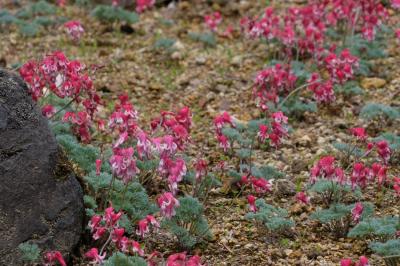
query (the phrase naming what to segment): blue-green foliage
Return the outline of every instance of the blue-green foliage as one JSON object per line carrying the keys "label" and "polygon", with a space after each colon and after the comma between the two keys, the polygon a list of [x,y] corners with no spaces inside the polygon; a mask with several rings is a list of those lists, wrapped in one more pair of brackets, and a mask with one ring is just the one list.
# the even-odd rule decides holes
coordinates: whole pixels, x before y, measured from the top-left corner
{"label": "blue-green foliage", "polygon": [[217,43],[216,39],[213,33],[189,33],[189,38],[190,38],[194,41],[203,43],[205,47],[215,47]]}
{"label": "blue-green foliage", "polygon": [[161,38],[157,40],[154,45],[154,48],[157,49],[169,51],[171,52],[176,41],[175,39],[167,38]]}
{"label": "blue-green foliage", "polygon": [[365,154],[365,150],[358,148],[346,143],[336,142],[335,141],[332,145],[334,148],[341,152],[345,155],[351,155],[356,157],[360,157],[364,155]]}
{"label": "blue-green foliage", "polygon": [[364,90],[361,88],[360,87],[357,81],[349,81],[342,85],[335,85],[335,92],[344,94],[344,95],[348,96],[353,95],[357,95],[364,94]]}
{"label": "blue-green foliage", "polygon": [[310,192],[314,192],[320,194],[323,198],[326,204],[332,204],[330,203],[335,202],[337,203],[341,201],[346,194],[350,194],[356,197],[356,198],[360,198],[361,196],[361,192],[359,188],[358,187],[353,190],[352,190],[351,186],[347,185],[342,185],[334,181],[325,179],[320,179],[307,190]]}
{"label": "blue-green foliage", "polygon": [[374,217],[365,219],[359,223],[349,232],[348,237],[379,237],[385,239],[393,237],[398,229],[399,221],[398,217],[386,216],[380,218]]}
{"label": "blue-green foliage", "polygon": [[[381,256],[400,256],[400,239],[393,239],[383,243],[378,242],[374,242],[370,243],[369,247],[376,253]],[[398,264],[394,264],[392,265],[396,265]]]}
{"label": "blue-green foliage", "polygon": [[56,137],[58,142],[64,149],[69,159],[76,164],[87,173],[95,170],[95,163],[96,159],[100,158],[100,149],[91,145],[83,145],[77,141],[75,137],[71,135],[58,135]]}
{"label": "blue-green foliage", "polygon": [[42,0],[35,3],[33,3],[17,11],[15,15],[11,14],[9,11],[5,10],[0,11],[0,25],[7,25],[14,24],[18,26],[21,34],[24,36],[31,37],[36,36],[42,28],[54,25],[60,23],[67,21],[65,18],[55,17],[57,10],[56,6],[45,1]]}
{"label": "blue-green foliage", "polygon": [[[318,210],[311,214],[310,218],[318,221],[324,224],[329,223],[330,223],[351,217],[351,210],[354,208],[355,204],[346,205],[342,204],[331,204],[331,205],[328,209],[324,209]],[[374,205],[371,203],[367,202],[363,202],[362,204],[364,208],[363,212],[362,213],[361,219],[364,219],[372,215],[374,211]]]}
{"label": "blue-green foliage", "polygon": [[139,16],[134,12],[127,11],[120,7],[116,7],[107,5],[97,5],[93,11],[92,10],[91,15],[104,22],[114,22],[116,21],[121,22],[125,22],[131,24],[137,23],[139,20]]}
{"label": "blue-green foliage", "polygon": [[398,109],[393,107],[378,103],[368,103],[361,109],[360,113],[360,117],[366,120],[372,120],[382,118],[392,120],[400,118],[400,113]]}
{"label": "blue-green foliage", "polygon": [[254,220],[263,224],[268,230],[273,231],[283,231],[289,229],[295,225],[295,224],[292,220],[288,218],[289,216],[287,210],[267,204],[264,199],[257,199],[256,201],[257,213],[250,212],[245,215],[245,218],[249,220]]}
{"label": "blue-green foliage", "polygon": [[106,260],[104,262],[102,265],[107,266],[147,266],[147,262],[142,258],[137,256],[128,256],[123,253],[119,252],[114,252],[113,255]]}
{"label": "blue-green foliage", "polygon": [[24,262],[32,264],[36,262],[38,262],[39,257],[41,252],[37,244],[23,243],[21,243],[18,247],[21,253],[21,258]]}
{"label": "blue-green foliage", "polygon": [[186,249],[191,249],[198,243],[205,239],[209,239],[213,236],[210,230],[206,219],[203,213],[204,210],[202,205],[197,199],[190,196],[179,198],[180,206],[176,210],[176,215],[169,219],[164,219],[161,225],[171,231],[177,238],[179,242],[180,246]]}

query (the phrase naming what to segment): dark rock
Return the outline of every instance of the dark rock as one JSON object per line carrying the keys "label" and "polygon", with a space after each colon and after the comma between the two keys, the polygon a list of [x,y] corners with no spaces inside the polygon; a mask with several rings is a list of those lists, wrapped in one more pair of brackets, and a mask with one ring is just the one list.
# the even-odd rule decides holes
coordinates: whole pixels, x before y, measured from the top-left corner
{"label": "dark rock", "polygon": [[78,243],[83,227],[84,210],[83,205],[83,192],[65,156],[59,148],[46,120],[28,94],[26,86],[20,78],[15,75],[0,69],[0,237],[0,265],[22,265],[18,257],[18,245],[23,242],[36,243],[44,250],[60,250],[66,258]]}

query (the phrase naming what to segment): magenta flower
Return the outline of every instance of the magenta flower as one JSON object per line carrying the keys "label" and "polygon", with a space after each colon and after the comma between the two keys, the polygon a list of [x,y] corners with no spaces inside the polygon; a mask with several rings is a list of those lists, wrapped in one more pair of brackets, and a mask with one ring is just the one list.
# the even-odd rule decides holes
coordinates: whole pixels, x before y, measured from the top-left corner
{"label": "magenta flower", "polygon": [[368,258],[364,256],[361,256],[359,260],[358,266],[368,266],[370,265],[369,262]]}
{"label": "magenta flower", "polygon": [[149,233],[149,230],[148,221],[145,217],[144,219],[139,220],[138,225],[138,229],[136,230],[136,234],[142,236],[140,237],[144,238],[145,234]]}
{"label": "magenta flower", "polygon": [[176,214],[175,209],[177,207],[180,205],[179,202],[174,196],[171,192],[165,192],[165,193],[158,197],[157,200],[158,205],[160,208],[160,214],[168,219],[172,218]]}
{"label": "magenta flower", "polygon": [[158,222],[154,217],[155,216],[149,215],[148,216],[147,214],[146,219],[153,227],[157,229],[158,228],[160,228],[160,224]]}
{"label": "magenta flower", "polygon": [[134,156],[133,158],[134,152],[134,151],[132,147],[131,147],[124,149],[120,148],[116,148],[113,150],[113,154],[110,159],[110,164],[114,175],[122,179],[125,184],[129,183],[132,179],[139,171],[139,170],[136,166],[136,162]]}
{"label": "magenta flower", "polygon": [[300,192],[298,192],[295,197],[298,202],[308,205],[310,202],[310,197],[306,195],[306,193],[302,191]]}
{"label": "magenta flower", "polygon": [[359,62],[358,58],[352,55],[348,49],[344,49],[338,57],[335,53],[330,53],[325,59],[326,67],[328,71],[333,82],[336,83],[342,84],[349,80],[353,78],[355,70],[359,67]]}
{"label": "magenta flower", "polygon": [[350,131],[354,137],[355,136],[358,139],[362,141],[365,141],[368,137],[367,132],[366,134],[365,128],[359,127],[357,128],[351,128]]}
{"label": "magenta flower", "polygon": [[206,25],[210,30],[214,32],[217,31],[218,24],[219,25],[222,21],[222,17],[220,13],[218,12],[214,12],[213,14],[204,16],[204,21]]}
{"label": "magenta flower", "polygon": [[398,177],[393,177],[393,188],[396,193],[399,198],[400,196],[400,178]]}
{"label": "magenta flower", "polygon": [[187,260],[186,265],[187,266],[205,266],[205,264],[201,264],[201,258],[198,256],[196,255],[191,257]]}
{"label": "magenta flower", "polygon": [[340,266],[351,266],[353,265],[353,261],[349,258],[344,258],[346,259],[342,259],[340,262]]}
{"label": "magenta flower", "polygon": [[203,159],[197,159],[195,163],[194,162],[195,173],[196,171],[195,177],[197,181],[200,181],[202,178],[203,177],[207,175],[207,162]]}
{"label": "magenta flower", "polygon": [[262,194],[273,191],[272,190],[272,180],[267,180],[263,178],[261,178],[251,177],[250,181],[252,185],[253,188],[257,193]]}
{"label": "magenta flower", "polygon": [[324,82],[320,81],[320,77],[318,73],[313,73],[310,78],[307,82],[309,83],[308,88],[309,90],[313,92],[313,98],[319,103],[329,103],[334,101],[335,99],[335,95],[332,82],[329,80]]}
{"label": "magenta flower", "polygon": [[80,22],[78,21],[69,21],[65,23],[64,26],[65,27],[67,32],[71,39],[75,42],[79,42],[79,41],[84,33],[84,29]]}
{"label": "magenta flower", "polygon": [[102,217],[98,215],[93,215],[95,216],[92,216],[90,221],[89,221],[88,225],[91,229],[91,232],[94,232],[99,225],[102,220]]}
{"label": "magenta flower", "polygon": [[363,203],[358,202],[358,204],[357,202],[351,212],[352,216],[353,222],[358,223],[360,221],[362,213],[363,213],[364,208],[362,204]]}
{"label": "magenta flower", "polygon": [[106,254],[105,252],[101,255],[98,250],[97,248],[92,248],[87,252],[85,253],[85,257],[91,260],[93,263],[101,265],[103,262],[105,258]]}
{"label": "magenta flower", "polygon": [[138,242],[132,240],[131,242],[132,250],[134,253],[138,253],[140,256],[144,256],[144,250],[143,250]]}
{"label": "magenta flower", "polygon": [[154,6],[156,1],[154,0],[136,0],[136,12],[141,13],[148,9],[149,9]]}
{"label": "magenta flower", "polygon": [[386,140],[382,140],[376,143],[377,151],[379,155],[382,159],[386,165],[389,162],[391,154],[391,150],[387,141]]}
{"label": "magenta flower", "polygon": [[67,265],[62,255],[59,251],[49,251],[51,252],[47,252],[44,256],[45,264],[45,266],[51,266],[56,265],[56,261],[57,262],[62,266],[67,266]]}
{"label": "magenta flower", "polygon": [[256,199],[257,198],[252,195],[248,195],[247,200],[248,200],[249,208],[251,212],[257,212],[257,208],[255,204]]}
{"label": "magenta flower", "polygon": [[366,186],[366,182],[367,172],[365,167],[363,163],[355,163],[353,166],[353,170],[352,174],[351,179],[352,188],[354,189],[356,185],[358,185],[363,188]]}
{"label": "magenta flower", "polygon": [[106,208],[105,212],[104,217],[103,217],[107,225],[113,227],[118,221],[121,217],[123,213],[121,211],[117,213],[114,212],[114,208],[111,206],[107,208]]}
{"label": "magenta flower", "polygon": [[214,125],[217,133],[218,135],[221,134],[221,131],[224,125],[228,124],[232,127],[235,127],[233,120],[233,118],[226,112],[224,112],[220,115],[215,117],[214,121]]}
{"label": "magenta flower", "polygon": [[259,138],[261,142],[265,142],[265,140],[269,137],[268,130],[268,126],[266,125],[261,124],[259,127],[259,130],[257,135]]}
{"label": "magenta flower", "polygon": [[54,106],[50,105],[44,105],[42,108],[42,112],[43,116],[48,117],[46,118],[51,118],[56,112],[56,110]]}
{"label": "magenta flower", "polygon": [[100,174],[102,164],[102,160],[100,159],[96,159],[96,175],[99,176]]}
{"label": "magenta flower", "polygon": [[181,252],[183,253],[178,253],[170,255],[167,259],[166,264],[166,266],[185,266],[186,264],[186,252]]}
{"label": "magenta flower", "polygon": [[217,139],[219,143],[219,146],[225,151],[223,152],[227,152],[227,151],[231,146],[228,139],[225,135],[219,135],[218,134]]}
{"label": "magenta flower", "polygon": [[400,0],[391,0],[391,4],[392,8],[396,9],[400,9]]}
{"label": "magenta flower", "polygon": [[112,240],[112,242],[117,243],[118,246],[119,244],[122,239],[125,232],[125,229],[123,228],[114,228],[111,234]]}
{"label": "magenta flower", "polygon": [[97,226],[99,227],[96,227],[92,236],[94,240],[98,240],[98,239],[102,238],[103,235],[107,232],[107,228],[102,226]]}

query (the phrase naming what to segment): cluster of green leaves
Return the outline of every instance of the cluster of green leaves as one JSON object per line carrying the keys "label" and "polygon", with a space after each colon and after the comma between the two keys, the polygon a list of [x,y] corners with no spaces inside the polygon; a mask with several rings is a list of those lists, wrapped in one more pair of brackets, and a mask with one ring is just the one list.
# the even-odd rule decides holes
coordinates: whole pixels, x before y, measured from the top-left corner
{"label": "cluster of green leaves", "polygon": [[338,203],[342,201],[346,196],[350,197],[352,196],[356,198],[361,198],[361,192],[358,187],[353,190],[350,185],[342,185],[334,181],[325,179],[320,179],[308,189],[309,192],[313,192],[318,194],[322,199],[325,205],[329,205],[333,203]]}
{"label": "cluster of green leaves", "polygon": [[171,38],[158,38],[154,44],[154,48],[157,50],[164,50],[170,52],[171,52],[174,50],[173,47],[176,42],[176,40]]}
{"label": "cluster of green leaves", "polygon": [[137,256],[128,256],[125,254],[120,252],[116,252],[110,257],[104,261],[102,265],[107,266],[118,266],[122,265],[127,266],[147,266],[147,262],[142,258]]}
{"label": "cluster of green leaves", "polygon": [[217,43],[216,39],[213,33],[196,33],[192,32],[188,34],[189,38],[196,42],[204,43],[202,44],[206,47],[215,47]]}
{"label": "cluster of green leaves", "polygon": [[[340,203],[333,203],[326,209],[322,209],[318,210],[311,214],[310,218],[328,226],[332,232],[334,232],[337,237],[341,237],[345,236],[348,232],[352,223],[352,219],[351,212],[355,205],[356,204],[351,204],[347,205]],[[363,202],[362,204],[364,208],[361,216],[361,220],[362,220],[372,215],[374,211],[374,204],[367,202]]]}
{"label": "cluster of green leaves", "polygon": [[20,32],[23,36],[31,37],[36,36],[43,27],[47,27],[65,22],[67,18],[59,17],[55,16],[57,12],[56,6],[45,1],[42,0],[35,3],[33,3],[21,9],[14,14],[6,10],[0,10],[0,30],[2,25],[15,25],[19,28]]}
{"label": "cluster of green leaves", "polygon": [[226,136],[231,144],[231,147],[238,147],[229,155],[233,156],[239,160],[237,169],[228,171],[228,174],[234,179],[233,182],[234,183],[240,180],[243,173],[247,173],[251,172],[252,175],[259,178],[274,179],[283,178],[284,174],[273,167],[268,165],[262,166],[257,166],[252,164],[252,150],[259,148],[263,149],[268,147],[269,143],[268,142],[258,145],[257,134],[259,130],[259,126],[262,124],[269,125],[269,121],[266,119],[259,119],[255,120],[252,120],[246,123],[235,122],[235,128],[229,127],[222,128],[222,134]]}
{"label": "cluster of green leaves", "polygon": [[366,120],[377,120],[381,119],[394,120],[400,118],[400,111],[396,108],[386,105],[378,103],[368,103],[361,109],[360,113],[360,117]]}
{"label": "cluster of green leaves", "polygon": [[334,89],[336,93],[340,93],[346,96],[357,95],[359,95],[364,94],[364,90],[360,87],[358,82],[353,80],[351,80],[342,85],[335,85],[335,87]]}
{"label": "cluster of green leaves", "polygon": [[256,202],[257,212],[250,212],[245,215],[245,218],[249,220],[254,220],[259,223],[266,227],[269,231],[274,232],[279,232],[277,233],[283,232],[295,226],[295,222],[288,218],[289,216],[287,210],[267,204],[264,199],[257,199]]}
{"label": "cluster of green leaves", "polygon": [[139,17],[137,13],[128,11],[118,6],[117,7],[108,5],[98,5],[92,10],[91,15],[93,16],[101,21],[106,22],[125,22],[129,24],[133,24],[138,22],[139,21]]}
{"label": "cluster of green leaves", "polygon": [[169,219],[165,219],[162,223],[162,227],[167,229],[173,233],[178,239],[179,243],[183,248],[187,249],[191,249],[195,245],[205,240],[209,240],[213,237],[211,231],[209,228],[208,223],[203,213],[204,211],[203,205],[197,199],[189,196],[179,198],[180,206],[176,210],[176,215]]}
{"label": "cluster of green leaves", "polygon": [[21,258],[23,262],[31,264],[36,263],[38,262],[41,250],[40,249],[37,244],[31,244],[27,242],[23,243],[21,243],[18,247],[21,253]]}

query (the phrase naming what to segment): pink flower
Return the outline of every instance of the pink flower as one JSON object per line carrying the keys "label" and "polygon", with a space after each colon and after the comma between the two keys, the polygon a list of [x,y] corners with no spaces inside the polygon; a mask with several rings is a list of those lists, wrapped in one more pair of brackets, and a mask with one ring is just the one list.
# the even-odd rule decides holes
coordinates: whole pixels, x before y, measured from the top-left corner
{"label": "pink flower", "polygon": [[332,156],[326,156],[321,158],[315,166],[311,169],[310,178],[310,183],[315,183],[318,177],[326,178],[331,179],[336,176],[335,175],[335,166],[334,168],[335,158]]}
{"label": "pink flower", "polygon": [[395,31],[395,35],[399,42],[400,40],[400,29],[396,29]]}
{"label": "pink flower", "polygon": [[120,148],[116,148],[113,150],[113,154],[110,159],[110,164],[114,175],[122,179],[125,184],[129,183],[132,179],[139,171],[139,170],[136,166],[136,162],[133,156],[134,155],[134,151],[132,147],[131,147],[124,149]]}
{"label": "pink flower", "polygon": [[154,0],[136,0],[136,12],[141,13],[145,11],[146,9],[150,9],[153,5],[154,6],[156,1]]}
{"label": "pink flower", "polygon": [[96,175],[99,176],[100,174],[102,162],[102,160],[98,159],[96,159]]}
{"label": "pink flower", "polygon": [[297,193],[295,198],[296,198],[297,201],[301,203],[306,204],[306,205],[310,203],[310,197],[306,195],[306,193],[302,191]]}
{"label": "pink flower", "polygon": [[122,239],[125,232],[125,229],[123,228],[114,228],[111,234],[112,238],[112,242],[117,243],[117,245],[119,244]]}
{"label": "pink flower", "polygon": [[54,106],[50,105],[44,105],[42,108],[42,112],[43,116],[48,117],[46,118],[51,118],[56,112],[56,110]]}
{"label": "pink flower", "polygon": [[140,237],[144,238],[145,234],[149,233],[149,230],[148,221],[146,218],[141,220],[138,223],[138,229],[136,230],[136,234],[142,236]]}
{"label": "pink flower", "polygon": [[160,228],[160,224],[158,222],[154,217],[155,216],[149,215],[148,216],[147,214],[146,219],[152,226],[156,228]]}
{"label": "pink flower", "polygon": [[218,26],[222,21],[222,17],[220,13],[218,12],[214,12],[213,14],[204,16],[204,21],[207,26],[210,30],[215,32],[216,31]]}
{"label": "pink flower", "polygon": [[65,262],[63,257],[61,253],[58,251],[51,251],[49,252],[48,252],[44,255],[45,265],[48,266],[56,265],[56,261],[57,262],[62,266],[67,266],[66,262]]}
{"label": "pink flower", "polygon": [[140,256],[144,256],[144,250],[143,250],[138,242],[132,240],[131,244],[132,246],[132,251],[139,254]]}
{"label": "pink flower", "polygon": [[255,204],[256,199],[257,198],[252,195],[249,195],[247,198],[249,204],[249,208],[251,212],[257,212],[257,208]]}
{"label": "pink flower", "polygon": [[359,67],[359,62],[358,58],[352,55],[348,49],[344,49],[338,57],[335,53],[330,53],[325,59],[326,68],[330,74],[332,81],[335,83],[343,84],[345,82],[353,78],[355,70]]}
{"label": "pink flower", "polygon": [[361,256],[360,258],[357,266],[368,266],[370,265],[369,262],[368,258],[364,256]]}
{"label": "pink flower", "polygon": [[259,131],[257,135],[259,138],[261,142],[263,142],[269,137],[268,130],[268,126],[266,125],[261,124],[259,127]]}
{"label": "pink flower", "polygon": [[157,200],[158,206],[160,207],[160,211],[161,215],[169,219],[171,218],[176,214],[175,209],[175,208],[179,206],[179,202],[174,196],[171,192],[165,192],[165,193],[158,197]]}
{"label": "pink flower", "polygon": [[387,141],[385,140],[383,140],[376,143],[377,151],[380,157],[381,157],[385,164],[386,164],[389,162],[391,154],[391,150]]}
{"label": "pink flower", "polygon": [[99,254],[99,252],[97,248],[92,248],[87,252],[85,253],[85,257],[89,259],[93,262],[97,264],[102,264],[105,258],[106,254],[104,251],[103,255]]}
{"label": "pink flower", "polygon": [[350,131],[354,137],[355,136],[358,139],[362,141],[365,141],[368,136],[366,133],[365,128],[359,127],[358,128],[354,128],[350,129]]}
{"label": "pink flower", "polygon": [[191,257],[187,260],[186,265],[187,266],[205,266],[205,264],[201,264],[201,258],[198,256],[196,255]]}
{"label": "pink flower", "polygon": [[377,176],[378,180],[378,185],[381,186],[386,183],[387,177],[387,167],[385,167],[383,166],[379,171]]}
{"label": "pink flower", "polygon": [[114,208],[111,206],[107,208],[106,208],[104,216],[105,221],[108,226],[114,226],[118,221],[121,217],[123,213],[121,211],[117,213],[114,212]]}
{"label": "pink flower", "polygon": [[202,178],[203,177],[207,175],[207,162],[203,159],[199,159],[195,161],[194,167],[196,172],[195,176],[197,181],[200,181]]}
{"label": "pink flower", "polygon": [[356,223],[358,223],[360,221],[362,213],[363,213],[364,208],[362,204],[363,203],[358,202],[358,204],[357,202],[351,212],[353,221]]}
{"label": "pink flower", "polygon": [[79,21],[69,21],[64,24],[64,26],[65,28],[70,37],[74,42],[78,42],[81,38],[84,33],[84,29]]}
{"label": "pink flower", "polygon": [[320,81],[317,81],[321,79],[318,73],[313,73],[310,78],[307,82],[309,83],[308,88],[310,90],[314,93],[313,98],[319,103],[329,103],[334,101],[335,99],[335,95],[332,82],[329,80],[324,82]]}
{"label": "pink flower", "polygon": [[88,225],[91,229],[91,232],[93,232],[99,225],[102,219],[102,217],[98,215],[93,215],[95,216],[92,216],[90,221],[89,221]]}
{"label": "pink flower", "polygon": [[355,163],[353,166],[353,170],[351,178],[352,188],[355,188],[356,185],[358,185],[363,188],[366,186],[366,178],[367,172],[365,167],[363,163]]}
{"label": "pink flower", "polygon": [[259,178],[251,177],[251,179],[250,181],[252,185],[253,189],[255,189],[256,192],[261,194],[272,191],[272,180],[267,180],[263,178]]}
{"label": "pink flower", "polygon": [[107,228],[102,226],[98,226],[100,227],[96,227],[94,231],[93,236],[92,236],[94,240],[98,240],[99,239],[107,232]]}
{"label": "pink flower", "polygon": [[170,255],[167,259],[166,264],[166,266],[186,266],[186,253],[184,252],[180,253],[178,253]]}
{"label": "pink flower", "polygon": [[353,265],[353,261],[351,259],[347,258],[346,259],[342,259],[340,263],[340,266],[351,266]]}
{"label": "pink flower", "polygon": [[219,141],[219,146],[225,151],[223,152],[227,152],[227,151],[231,146],[229,142],[227,137],[226,136],[221,134],[222,135],[218,135],[217,137],[218,143]]}
{"label": "pink flower", "polygon": [[391,4],[392,8],[396,9],[400,9],[400,0],[391,0]]}
{"label": "pink flower", "polygon": [[228,124],[232,127],[235,127],[233,120],[233,118],[226,112],[224,112],[220,115],[215,117],[214,122],[214,124],[217,134],[221,134],[221,131],[224,125]]}

